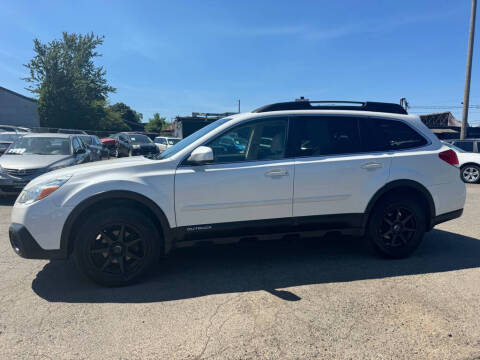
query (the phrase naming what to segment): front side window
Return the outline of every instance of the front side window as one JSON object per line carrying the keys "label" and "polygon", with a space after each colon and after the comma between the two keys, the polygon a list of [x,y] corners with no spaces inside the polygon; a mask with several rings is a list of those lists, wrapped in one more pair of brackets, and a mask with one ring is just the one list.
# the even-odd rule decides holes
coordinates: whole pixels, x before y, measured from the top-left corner
{"label": "front side window", "polygon": [[362,139],[363,149],[365,151],[392,151],[419,147],[428,144],[424,137],[419,134],[408,125],[400,121],[396,120],[366,118],[359,120]]}
{"label": "front side window", "polygon": [[473,152],[474,150],[474,145],[473,141],[457,141],[459,142],[455,142],[454,145],[463,150],[466,152]]}
{"label": "front side window", "polygon": [[212,148],[214,155],[214,163],[220,163],[262,160],[273,160],[285,158],[287,126],[288,122],[286,118],[279,118],[261,121],[256,121],[237,126],[218,137],[206,145]]}
{"label": "front side window", "polygon": [[303,117],[293,117],[294,127],[293,151],[295,156],[304,157],[334,155],[356,153],[360,151],[360,146],[357,119],[349,117],[307,116]]}
{"label": "front side window", "polygon": [[81,148],[82,148],[81,141],[76,137],[75,136],[72,140],[73,151],[76,152]]}

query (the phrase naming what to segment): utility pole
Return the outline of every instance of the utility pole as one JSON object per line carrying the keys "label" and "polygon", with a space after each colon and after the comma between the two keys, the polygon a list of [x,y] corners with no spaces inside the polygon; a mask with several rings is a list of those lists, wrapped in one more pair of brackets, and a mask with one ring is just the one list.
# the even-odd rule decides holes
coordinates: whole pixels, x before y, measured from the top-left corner
{"label": "utility pole", "polygon": [[470,87],[471,75],[472,61],[474,40],[475,28],[476,8],[477,4],[477,0],[472,0],[472,6],[470,23],[469,38],[467,60],[467,64],[465,84],[464,97],[463,105],[462,124],[461,128],[460,139],[465,139],[467,131],[468,121],[468,113],[469,103]]}
{"label": "utility pole", "polygon": [[238,113],[242,112],[240,110],[240,98],[238,101]]}

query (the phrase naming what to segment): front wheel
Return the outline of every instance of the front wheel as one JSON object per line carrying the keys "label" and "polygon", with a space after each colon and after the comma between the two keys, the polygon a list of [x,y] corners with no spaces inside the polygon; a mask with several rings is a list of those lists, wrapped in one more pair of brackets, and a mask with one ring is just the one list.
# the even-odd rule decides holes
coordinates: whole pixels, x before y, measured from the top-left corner
{"label": "front wheel", "polygon": [[83,230],[79,231],[74,246],[74,259],[79,269],[92,280],[100,284],[108,286],[123,286],[139,280],[158,259],[160,254],[160,239],[158,231],[152,221],[140,211],[133,208],[126,207],[118,209],[106,209],[92,214],[81,226]]}
{"label": "front wheel", "polygon": [[407,257],[414,252],[421,242],[426,230],[426,222],[425,211],[418,200],[412,197],[406,196],[393,196],[382,199],[375,207],[368,222],[367,235],[370,246],[383,256],[391,258],[403,258]]}
{"label": "front wheel", "polygon": [[467,165],[461,168],[461,176],[462,180],[466,183],[476,183],[479,181],[480,177],[480,167],[475,165]]}

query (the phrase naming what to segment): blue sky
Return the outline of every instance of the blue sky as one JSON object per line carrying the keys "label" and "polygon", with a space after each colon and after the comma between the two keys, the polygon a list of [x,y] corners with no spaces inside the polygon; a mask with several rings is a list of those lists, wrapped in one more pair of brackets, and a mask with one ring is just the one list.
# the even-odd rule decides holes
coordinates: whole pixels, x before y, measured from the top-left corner
{"label": "blue sky", "polygon": [[[118,89],[110,98],[110,102],[122,101],[144,114],[144,121],[155,112],[170,118],[178,114],[187,115],[193,111],[206,112],[236,111],[236,101],[240,98],[243,112],[268,103],[290,100],[302,95],[311,99],[373,100],[398,102],[401,97],[406,97],[412,106],[411,113],[439,112],[445,109],[424,109],[415,106],[460,106],[463,99],[468,28],[471,0],[399,1],[261,1],[30,1],[7,0],[0,3],[0,86],[28,95],[22,78],[27,74],[23,65],[33,56],[33,37],[45,42],[60,37],[62,31],[83,33],[92,32],[105,35],[105,44],[98,50],[104,55],[96,61],[105,67],[110,84]],[[479,107],[470,111],[471,122],[480,124],[480,38],[476,41],[470,103]],[[457,118],[461,119],[461,109],[451,108]]]}

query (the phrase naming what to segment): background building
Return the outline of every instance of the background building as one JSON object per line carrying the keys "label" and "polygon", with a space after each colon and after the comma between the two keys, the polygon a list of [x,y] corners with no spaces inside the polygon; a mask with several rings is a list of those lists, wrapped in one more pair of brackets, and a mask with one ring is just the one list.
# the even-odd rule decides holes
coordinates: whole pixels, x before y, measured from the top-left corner
{"label": "background building", "polygon": [[[427,127],[431,129],[434,134],[441,139],[459,139],[460,137],[461,122],[455,118],[451,112],[444,112],[440,113],[436,113],[430,114],[420,115],[421,120]],[[480,137],[480,128],[476,127],[467,127],[467,137]]]}
{"label": "background building", "polygon": [[199,113],[193,112],[191,116],[179,116],[175,117],[173,124],[173,136],[180,138],[184,138],[203,127],[219,119],[235,114],[235,113],[225,112],[227,113]]}
{"label": "background building", "polygon": [[26,127],[31,128],[40,126],[39,115],[37,109],[37,102],[36,100],[7,89],[0,86],[0,125],[8,125]]}

